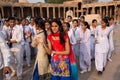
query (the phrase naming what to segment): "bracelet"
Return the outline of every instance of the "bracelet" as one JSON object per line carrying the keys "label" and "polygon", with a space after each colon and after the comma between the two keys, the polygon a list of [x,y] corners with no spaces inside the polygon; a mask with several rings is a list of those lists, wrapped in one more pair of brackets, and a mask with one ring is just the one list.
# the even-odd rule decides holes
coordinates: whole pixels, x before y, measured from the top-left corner
{"label": "bracelet", "polygon": [[54,55],[56,52],[57,51],[53,51],[51,55],[51,56],[55,56]]}

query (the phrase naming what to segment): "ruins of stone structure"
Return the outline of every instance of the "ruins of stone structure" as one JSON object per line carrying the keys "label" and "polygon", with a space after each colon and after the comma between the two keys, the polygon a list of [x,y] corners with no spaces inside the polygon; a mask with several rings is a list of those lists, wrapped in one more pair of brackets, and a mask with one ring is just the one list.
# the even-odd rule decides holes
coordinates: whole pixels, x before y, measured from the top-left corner
{"label": "ruins of stone structure", "polygon": [[83,0],[74,0],[72,1],[67,1],[62,4],[56,4],[40,3],[14,3],[8,2],[10,3],[6,2],[8,3],[2,2],[0,4],[0,17],[7,17],[14,16],[19,18],[24,17],[31,16],[36,17],[38,16],[46,18],[56,18],[61,17],[65,18],[67,16],[65,15],[68,10],[72,10],[73,14],[73,17],[80,17],[82,15],[98,14],[102,17],[107,16],[111,16],[109,17],[113,16],[115,19],[120,20],[120,1],[116,1],[103,3],[93,2],[95,3],[84,3]]}

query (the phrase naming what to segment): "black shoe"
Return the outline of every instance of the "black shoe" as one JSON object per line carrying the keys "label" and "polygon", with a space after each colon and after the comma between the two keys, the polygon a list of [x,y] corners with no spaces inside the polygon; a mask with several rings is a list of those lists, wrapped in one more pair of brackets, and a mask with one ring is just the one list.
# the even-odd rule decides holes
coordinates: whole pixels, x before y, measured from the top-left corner
{"label": "black shoe", "polygon": [[95,58],[92,58],[91,61],[95,61]]}
{"label": "black shoe", "polygon": [[103,71],[105,71],[105,67],[103,67]]}
{"label": "black shoe", "polygon": [[98,75],[102,75],[103,72],[102,71],[98,71]]}

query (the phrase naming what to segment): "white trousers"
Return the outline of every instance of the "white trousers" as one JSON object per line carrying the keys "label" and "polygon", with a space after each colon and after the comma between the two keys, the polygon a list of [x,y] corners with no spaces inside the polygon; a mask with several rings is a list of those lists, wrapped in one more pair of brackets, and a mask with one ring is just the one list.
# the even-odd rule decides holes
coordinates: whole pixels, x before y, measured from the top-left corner
{"label": "white trousers", "polygon": [[107,53],[97,53],[96,51],[95,56],[95,64],[97,71],[103,71],[103,67],[105,67],[107,62]]}
{"label": "white trousers", "polygon": [[14,64],[12,66],[15,70],[16,68],[17,76],[22,76],[22,71],[23,73],[22,69],[23,71],[23,54],[21,53],[22,47],[23,46],[19,45],[17,46],[13,46],[13,48],[18,48],[20,50],[16,52],[13,52],[13,54],[16,60],[16,63],[12,63]]}

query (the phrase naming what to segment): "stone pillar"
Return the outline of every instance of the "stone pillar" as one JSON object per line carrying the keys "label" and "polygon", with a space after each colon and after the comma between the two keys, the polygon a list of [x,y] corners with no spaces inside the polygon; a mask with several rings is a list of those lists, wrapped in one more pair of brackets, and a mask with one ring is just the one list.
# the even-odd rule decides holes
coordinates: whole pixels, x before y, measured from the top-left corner
{"label": "stone pillar", "polygon": [[87,7],[86,9],[86,15],[88,15],[88,13],[89,9]]}
{"label": "stone pillar", "polygon": [[110,6],[106,6],[106,16],[108,16],[108,7]]}
{"label": "stone pillar", "polygon": [[73,7],[73,17],[75,17],[75,7]]}
{"label": "stone pillar", "polygon": [[110,8],[110,18],[112,15],[112,8]]}
{"label": "stone pillar", "polygon": [[79,11],[78,13],[78,6],[76,10],[77,10],[77,17],[80,17],[78,15]]}
{"label": "stone pillar", "polygon": [[24,16],[23,7],[19,7],[21,8],[21,12],[23,18]]}
{"label": "stone pillar", "polygon": [[95,7],[92,7],[92,14],[95,14]]}
{"label": "stone pillar", "polygon": [[31,7],[32,13],[32,17],[36,16],[34,14],[34,7],[33,6]]}
{"label": "stone pillar", "polygon": [[49,7],[47,7],[47,18],[49,18]]}
{"label": "stone pillar", "polygon": [[12,5],[11,9],[12,15],[14,18],[14,7]]}
{"label": "stone pillar", "polygon": [[32,13],[32,17],[34,17],[34,7],[32,5],[31,9]]}
{"label": "stone pillar", "polygon": [[53,18],[55,18],[55,7],[53,7]]}
{"label": "stone pillar", "polygon": [[84,10],[82,8],[81,10],[81,15],[83,15],[84,14]]}
{"label": "stone pillar", "polygon": [[100,15],[102,19],[102,7],[100,5]]}
{"label": "stone pillar", "polygon": [[4,17],[4,12],[3,7],[1,7],[2,17]]}
{"label": "stone pillar", "polygon": [[106,12],[104,7],[103,9],[103,17],[107,16],[106,15]]}
{"label": "stone pillar", "polygon": [[60,7],[58,7],[58,16],[60,19]]}
{"label": "stone pillar", "polygon": [[116,18],[118,13],[117,12],[117,5],[115,5],[114,8],[114,19],[117,20],[117,18]]}
{"label": "stone pillar", "polygon": [[66,17],[66,13],[65,12],[66,8],[64,6],[63,10],[64,9],[63,13],[64,15],[64,19]]}
{"label": "stone pillar", "polygon": [[40,17],[43,17],[42,12],[42,5],[40,5]]}

